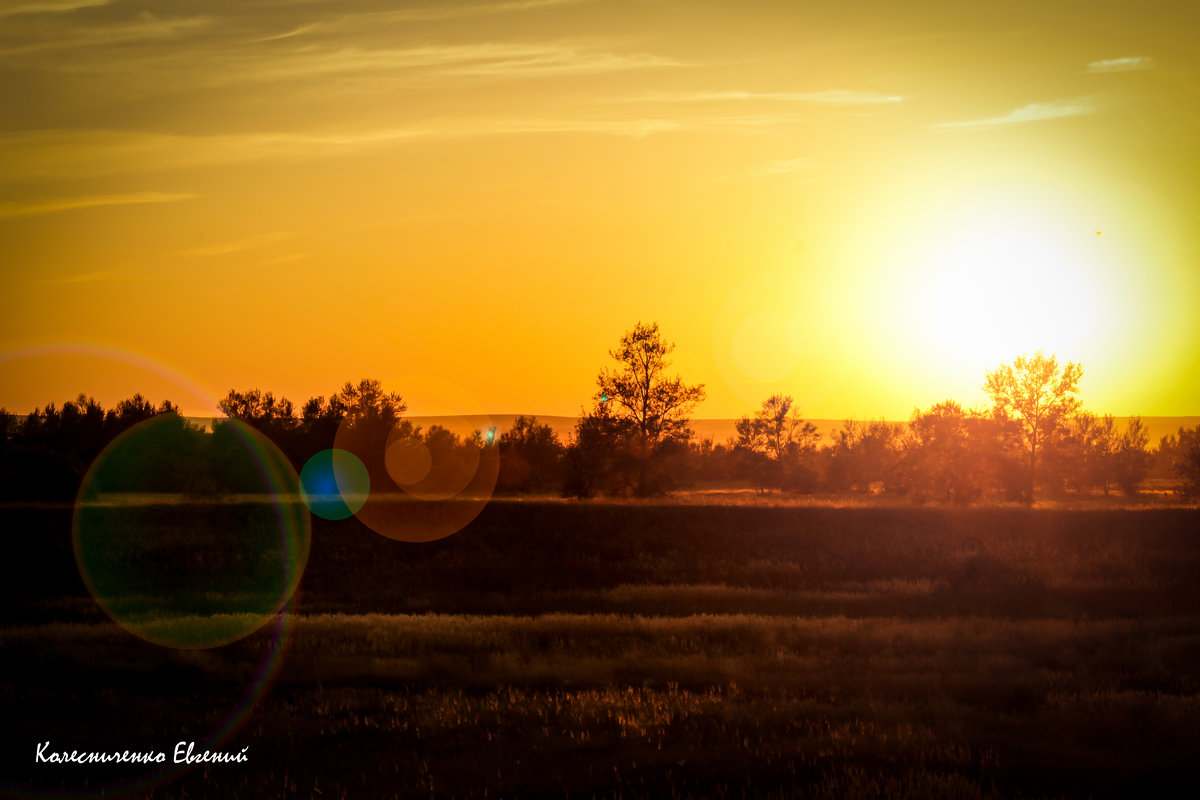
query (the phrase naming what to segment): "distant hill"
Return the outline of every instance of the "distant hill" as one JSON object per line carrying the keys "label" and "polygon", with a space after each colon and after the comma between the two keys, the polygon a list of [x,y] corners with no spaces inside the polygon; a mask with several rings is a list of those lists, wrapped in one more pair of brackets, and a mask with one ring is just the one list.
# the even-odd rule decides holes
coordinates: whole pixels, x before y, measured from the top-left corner
{"label": "distant hill", "polygon": [[[1185,416],[1181,417],[1142,417],[1142,421],[1149,431],[1151,446],[1156,446],[1162,436],[1178,433],[1180,427],[1190,428],[1200,425],[1200,416]],[[692,427],[698,440],[711,438],[715,443],[723,443],[735,435],[735,419],[697,419],[692,421]],[[471,421],[462,417],[442,416],[412,416],[409,420],[425,429],[436,424],[460,434],[469,435],[474,428]],[[562,442],[566,442],[574,429],[576,417],[537,415],[538,422],[550,426]],[[844,419],[811,419],[821,435],[821,443],[827,443],[835,431],[842,427]],[[490,415],[499,435],[511,428],[518,414]],[[1123,427],[1126,417],[1117,417],[1118,427]]]}
{"label": "distant hill", "polygon": [[[1142,421],[1149,431],[1151,447],[1156,447],[1163,436],[1176,434],[1180,428],[1193,428],[1200,425],[1200,416],[1143,416]],[[723,443],[735,435],[735,419],[697,419],[692,421],[692,427],[698,440],[711,439],[716,443]],[[406,419],[426,430],[433,425],[440,425],[460,435],[470,435],[476,426],[471,419],[459,416],[411,416]],[[574,430],[576,417],[548,415],[536,415],[537,422],[550,425],[561,442],[565,443]],[[820,443],[828,443],[834,432],[842,427],[844,419],[810,419],[821,435]],[[499,435],[510,429],[519,414],[497,414],[489,415]],[[188,416],[189,421],[209,431],[216,417]],[[1123,427],[1127,417],[1117,417],[1118,426]],[[18,424],[24,419],[25,415],[14,415]]]}
{"label": "distant hill", "polygon": [[[1151,449],[1157,447],[1162,436],[1177,434],[1180,428],[1192,428],[1200,426],[1200,416],[1142,416],[1142,422],[1149,431]],[[713,443],[722,444],[734,437],[736,419],[694,419],[691,424],[697,440],[712,439]],[[425,431],[434,425],[440,425],[462,436],[469,436],[477,426],[472,418],[457,416],[409,416],[408,420]],[[537,422],[551,426],[561,443],[567,443],[574,430],[577,417],[546,415],[536,415]],[[810,419],[821,435],[818,445],[829,443],[834,433],[843,426],[844,419]],[[498,436],[511,428],[519,414],[495,414],[490,416]],[[207,416],[187,416],[189,421],[207,431],[218,418]],[[1118,428],[1122,429],[1128,417],[1117,417]],[[14,415],[17,425],[23,421],[26,415]]]}

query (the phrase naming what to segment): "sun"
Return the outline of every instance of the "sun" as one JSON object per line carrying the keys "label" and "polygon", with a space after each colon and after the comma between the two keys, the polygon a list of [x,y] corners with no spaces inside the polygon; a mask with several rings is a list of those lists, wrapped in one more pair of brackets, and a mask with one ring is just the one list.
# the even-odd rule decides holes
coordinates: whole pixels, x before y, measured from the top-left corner
{"label": "sun", "polygon": [[911,333],[925,353],[977,370],[1010,359],[1017,354],[1040,350],[1070,358],[1094,351],[1098,341],[1107,338],[1111,288],[1105,278],[1107,272],[1103,237],[1068,213],[1031,204],[1000,207],[994,203],[980,203],[948,215],[929,231],[912,253],[907,291],[907,322]]}

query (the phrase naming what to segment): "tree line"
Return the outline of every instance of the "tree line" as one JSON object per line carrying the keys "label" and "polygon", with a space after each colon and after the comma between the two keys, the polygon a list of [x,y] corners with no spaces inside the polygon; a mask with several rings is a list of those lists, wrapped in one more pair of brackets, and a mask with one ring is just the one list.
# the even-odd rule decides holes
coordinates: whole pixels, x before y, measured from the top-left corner
{"label": "tree line", "polygon": [[[734,436],[721,443],[695,439],[690,417],[706,390],[669,373],[673,348],[656,325],[639,323],[609,352],[615,364],[598,372],[595,391],[565,442],[534,416],[519,416],[507,432],[477,431],[465,438],[437,424],[423,430],[404,417],[408,405],[372,378],[347,383],[328,397],[312,397],[299,407],[272,392],[231,390],[220,404],[224,414],[257,429],[277,445],[298,471],[313,454],[333,446],[338,429],[347,426],[378,442],[377,456],[399,439],[423,443],[434,466],[456,462],[470,449],[499,448],[498,493],[556,493],[573,497],[661,495],[691,485],[752,487],[761,493],[898,494],[917,502],[961,505],[996,500],[1033,502],[1038,493],[1137,493],[1149,476],[1173,478],[1184,496],[1200,497],[1200,426],[1165,437],[1151,450],[1148,432],[1138,416],[1124,423],[1083,410],[1076,395],[1083,368],[1042,354],[1023,356],[986,374],[983,387],[993,401],[988,409],[966,409],[951,399],[914,412],[907,423],[847,420],[825,442],[814,424],[802,418],[792,397],[776,393],[736,422]],[[20,418],[0,408],[0,499],[31,501],[72,499],[87,469],[109,442],[143,420],[169,413],[179,420],[150,474],[159,476],[163,486],[142,486],[143,491],[181,489],[199,495],[238,490],[239,481],[230,460],[230,436],[218,419],[209,432],[187,422],[169,400],[156,405],[138,394],[109,409],[83,394],[59,407],[50,404]]]}

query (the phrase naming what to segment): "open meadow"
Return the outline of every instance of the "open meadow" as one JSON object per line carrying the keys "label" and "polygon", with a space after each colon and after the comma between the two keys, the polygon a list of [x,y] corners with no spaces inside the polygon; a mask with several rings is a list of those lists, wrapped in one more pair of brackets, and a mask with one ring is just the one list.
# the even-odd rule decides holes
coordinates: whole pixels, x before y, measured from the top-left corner
{"label": "open meadow", "polygon": [[[317,522],[299,591],[286,616],[244,640],[211,649],[182,650],[152,645],[114,624],[90,597],[72,557],[70,508],[6,507],[3,614],[4,792],[19,795],[186,797],[946,797],[1159,797],[1193,781],[1200,740],[1200,514],[1196,509],[1069,511],[1009,509],[815,508],[496,501],[465,531],[434,543],[404,544],[381,538],[354,521]],[[177,742],[248,755],[244,763],[55,765],[34,763],[36,746],[49,740],[54,751],[173,750]],[[216,513],[229,525],[258,512],[253,506],[173,506],[193,519]]]}

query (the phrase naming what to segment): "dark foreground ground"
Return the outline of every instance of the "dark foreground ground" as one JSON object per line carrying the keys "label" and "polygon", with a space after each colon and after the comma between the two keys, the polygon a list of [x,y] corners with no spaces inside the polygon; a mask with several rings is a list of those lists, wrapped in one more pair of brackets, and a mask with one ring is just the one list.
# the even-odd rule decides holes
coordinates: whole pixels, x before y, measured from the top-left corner
{"label": "dark foreground ground", "polygon": [[[111,622],[88,595],[71,552],[70,509],[0,508],[5,555],[1,561],[0,700],[3,704],[0,793],[35,796],[404,798],[413,797],[1190,797],[1200,779],[1200,516],[1197,510],[1057,511],[630,506],[493,501],[467,531],[420,546],[386,540],[353,521],[317,523],[300,592],[286,621],[224,648],[182,651],[145,643]],[[37,745],[50,741],[48,751],[164,751],[169,762],[179,741],[235,754],[248,747],[246,762],[195,766],[35,763]],[[182,519],[211,516],[211,509],[181,507]],[[232,505],[218,512],[231,525],[245,512]]]}

